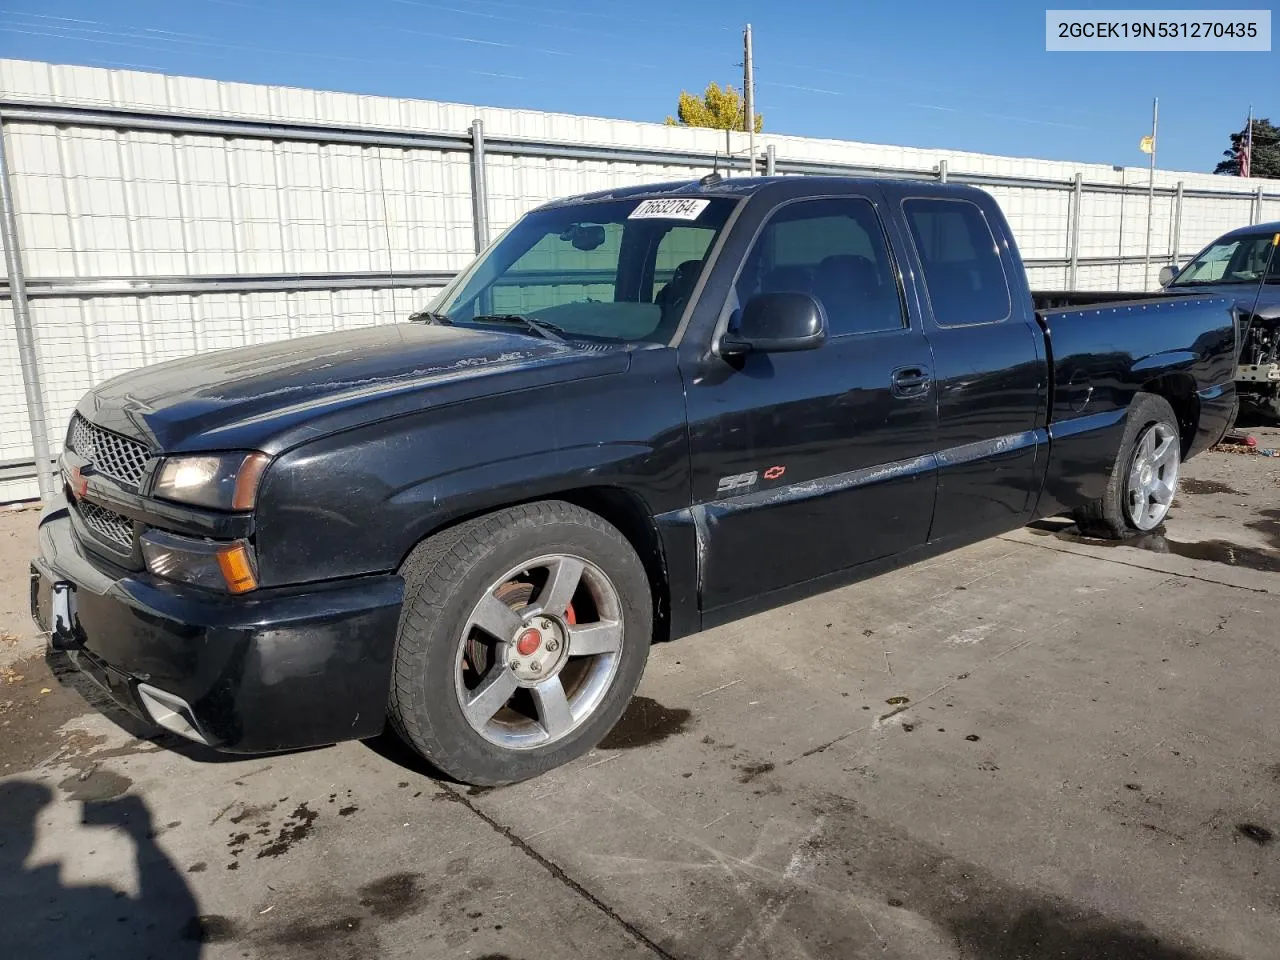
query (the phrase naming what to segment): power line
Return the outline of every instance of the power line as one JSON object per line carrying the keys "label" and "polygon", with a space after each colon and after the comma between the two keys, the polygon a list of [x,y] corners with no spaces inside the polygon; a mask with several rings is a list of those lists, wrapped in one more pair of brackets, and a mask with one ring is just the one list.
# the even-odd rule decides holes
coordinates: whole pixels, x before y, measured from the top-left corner
{"label": "power line", "polygon": [[[288,50],[222,42],[211,39],[200,39],[198,34],[187,37],[169,37],[146,33],[148,29],[115,23],[124,30],[110,30],[82,27],[19,23],[15,25],[0,25],[0,32],[14,33],[94,44],[121,46],[174,53],[181,52],[187,55],[197,54],[219,59],[226,58],[189,48],[200,47],[252,53],[374,65],[389,64],[414,68],[451,71],[456,72],[459,68],[426,62],[379,58],[371,58],[307,51]],[[492,71],[461,68],[464,73],[493,78],[515,80],[528,80],[524,76]],[[157,43],[180,44],[183,48],[156,46]],[[82,20],[102,26],[114,26],[98,21]],[[146,41],[141,43],[128,41]]]}

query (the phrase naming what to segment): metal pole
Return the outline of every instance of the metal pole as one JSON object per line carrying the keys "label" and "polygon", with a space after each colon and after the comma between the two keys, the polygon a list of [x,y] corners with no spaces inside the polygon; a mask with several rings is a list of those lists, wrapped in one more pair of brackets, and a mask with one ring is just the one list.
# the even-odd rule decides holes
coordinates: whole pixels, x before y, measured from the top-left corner
{"label": "metal pole", "polygon": [[475,252],[480,253],[488,246],[489,234],[488,228],[484,138],[482,121],[476,118],[471,126],[472,146],[471,161],[474,244]]}
{"label": "metal pole", "polygon": [[1177,184],[1174,202],[1174,215],[1171,242],[1170,259],[1172,264],[1176,267],[1179,254],[1181,218],[1182,220],[1184,182],[1180,180]]}
{"label": "metal pole", "polygon": [[776,175],[776,146],[769,143],[766,147],[765,172],[766,176],[772,177]]}
{"label": "metal pole", "polygon": [[56,488],[47,431],[47,418],[22,264],[13,194],[7,159],[4,122],[0,117],[0,203],[3,221],[0,227],[2,233],[12,308],[36,466],[37,481],[41,499],[47,503],[52,501]]}
{"label": "metal pole", "polygon": [[1262,208],[1264,193],[1261,184],[1257,189],[1253,203],[1251,213],[1251,224],[1255,224],[1260,222],[1262,218]]}
{"label": "metal pole", "polygon": [[1251,175],[1253,158],[1252,153],[1252,105],[1249,106],[1245,132],[1240,145],[1237,158],[1237,175],[1242,176]]}
{"label": "metal pole", "polygon": [[756,169],[755,142],[754,83],[752,52],[752,29],[749,23],[745,26],[744,37],[744,120],[745,128],[748,133],[749,147],[749,175],[754,176]]}
{"label": "metal pole", "polygon": [[1124,216],[1125,200],[1127,192],[1126,185],[1126,178],[1127,168],[1120,166],[1121,181],[1118,249],[1117,272],[1116,291],[1123,288],[1122,274],[1124,258]]}
{"label": "metal pole", "polygon": [[941,159],[938,163],[938,178],[940,183],[946,183],[948,180],[948,168],[946,159]]}
{"label": "metal pole", "polygon": [[1146,240],[1144,256],[1144,273],[1143,286],[1144,290],[1150,283],[1150,270],[1152,229],[1154,194],[1154,177],[1156,166],[1156,143],[1158,120],[1158,97],[1153,102],[1152,138],[1149,173],[1148,205],[1146,231]]}
{"label": "metal pole", "polygon": [[1071,214],[1069,232],[1069,259],[1068,288],[1073,290],[1077,288],[1078,276],[1079,245],[1081,218],[1082,188],[1082,173],[1076,172],[1074,179],[1071,206]]}

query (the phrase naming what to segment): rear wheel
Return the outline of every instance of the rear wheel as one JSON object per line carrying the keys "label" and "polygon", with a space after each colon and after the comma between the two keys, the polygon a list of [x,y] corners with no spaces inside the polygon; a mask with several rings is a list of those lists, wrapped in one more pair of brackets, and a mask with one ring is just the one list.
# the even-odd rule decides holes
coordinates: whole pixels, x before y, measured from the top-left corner
{"label": "rear wheel", "polygon": [[1166,520],[1175,495],[1182,457],[1182,447],[1177,418],[1168,402],[1158,395],[1142,393],[1136,396],[1131,406],[1120,448],[1104,496],[1078,509],[1075,515],[1082,532],[1117,539],[1153,530]]}
{"label": "rear wheel", "polygon": [[569,761],[593,747],[619,719],[639,682],[652,636],[650,588],[643,566],[624,536],[598,516],[567,503],[553,501],[513,507],[454,528],[424,542],[404,565],[406,596],[397,645],[395,678],[390,707],[392,723],[411,746],[451,777],[488,786],[525,779]]}

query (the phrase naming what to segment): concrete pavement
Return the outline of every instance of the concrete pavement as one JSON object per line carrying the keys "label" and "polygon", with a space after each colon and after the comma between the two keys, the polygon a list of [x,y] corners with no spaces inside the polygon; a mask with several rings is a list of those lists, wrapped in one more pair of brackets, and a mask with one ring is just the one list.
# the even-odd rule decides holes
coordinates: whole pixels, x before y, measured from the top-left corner
{"label": "concrete pavement", "polygon": [[[1280,461],[1212,454],[1193,461],[1165,538],[1122,547],[1093,544],[1049,523],[654,650],[643,685],[623,725],[594,754],[532,782],[488,791],[437,783],[389,739],[261,759],[221,759],[164,741],[139,740],[50,675],[41,655],[13,657],[3,690],[0,796],[0,953],[21,957],[414,958],[768,957],[1194,960],[1276,957],[1280,931],[1280,719],[1276,714],[1280,539]],[[25,632],[12,651],[31,651],[23,622],[0,628]]]}

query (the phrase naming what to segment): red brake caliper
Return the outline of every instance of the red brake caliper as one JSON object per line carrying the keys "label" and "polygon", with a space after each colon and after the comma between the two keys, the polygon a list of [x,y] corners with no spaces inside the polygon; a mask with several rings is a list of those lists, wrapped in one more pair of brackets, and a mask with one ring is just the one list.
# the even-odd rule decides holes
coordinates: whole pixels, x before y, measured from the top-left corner
{"label": "red brake caliper", "polygon": [[576,615],[572,604],[569,604],[566,608],[565,616],[566,622],[570,625],[576,625]]}

